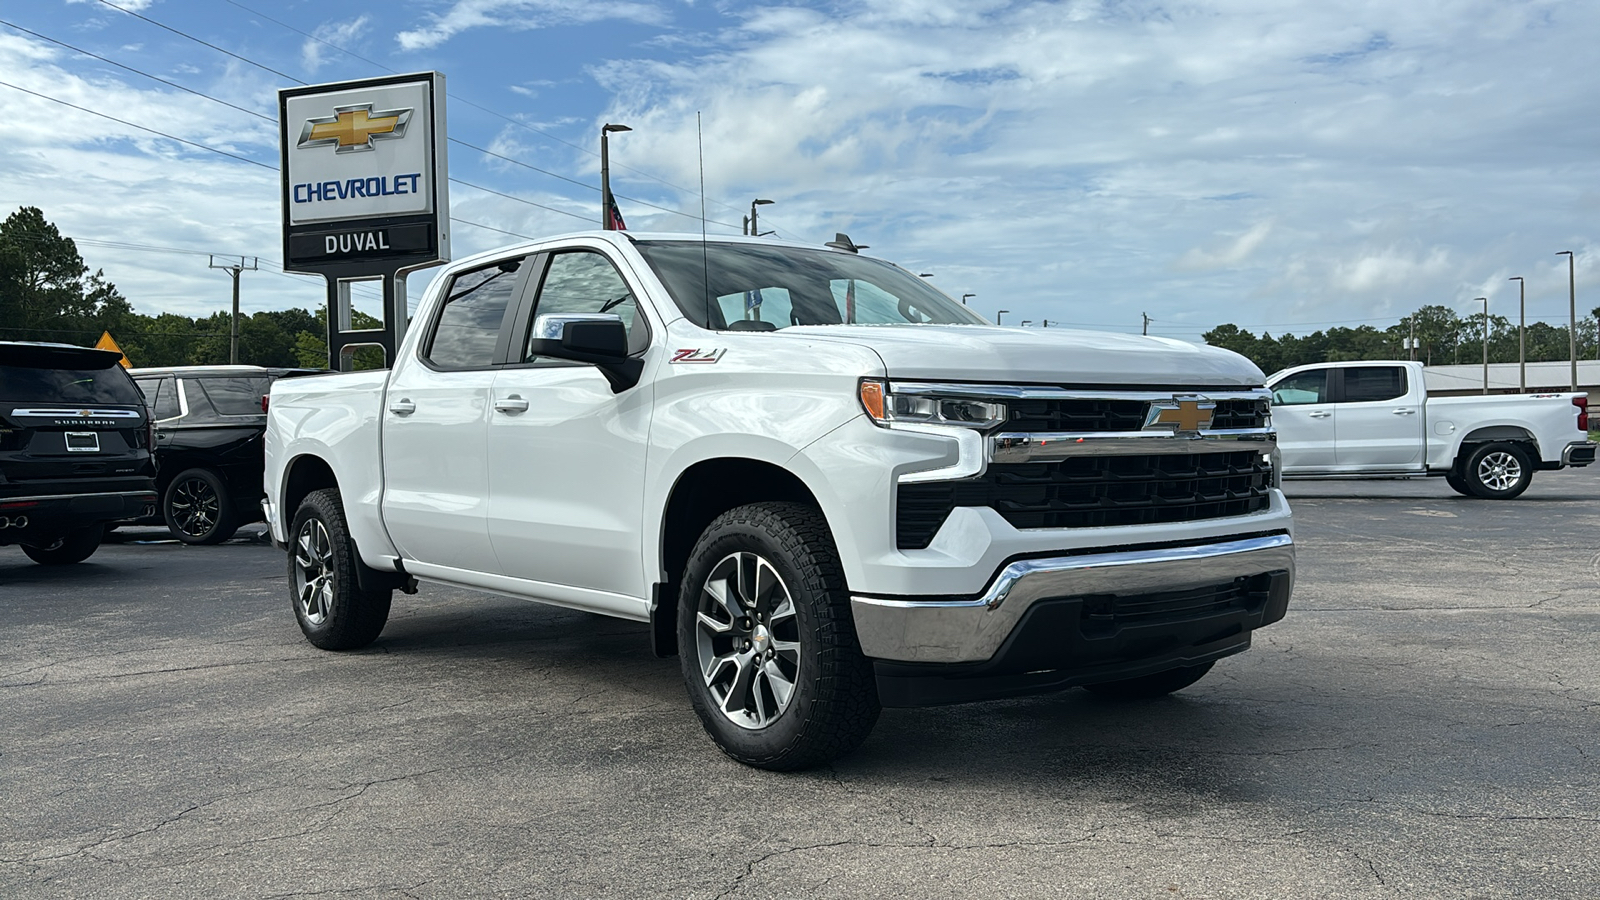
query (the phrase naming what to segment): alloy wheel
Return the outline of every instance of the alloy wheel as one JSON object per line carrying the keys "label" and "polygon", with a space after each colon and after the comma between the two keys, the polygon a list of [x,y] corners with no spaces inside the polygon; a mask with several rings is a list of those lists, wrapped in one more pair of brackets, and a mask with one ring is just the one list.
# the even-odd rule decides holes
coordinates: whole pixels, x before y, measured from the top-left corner
{"label": "alloy wheel", "polygon": [[203,537],[215,527],[221,512],[220,498],[208,482],[198,477],[190,477],[173,486],[170,504],[173,520],[182,532],[196,538]]}
{"label": "alloy wheel", "polygon": [[799,627],[792,598],[780,575],[768,560],[755,553],[743,551],[727,555],[713,567],[701,589],[696,622],[696,642],[701,674],[713,700],[724,717],[744,729],[759,729],[770,725],[789,707],[795,692],[800,666]]}
{"label": "alloy wheel", "polygon": [[294,562],[295,589],[299,610],[309,624],[315,626],[323,624],[329,617],[335,594],[335,566],[332,544],[326,529],[320,520],[312,518],[305,521],[295,539]]}
{"label": "alloy wheel", "polygon": [[1513,487],[1521,479],[1523,472],[1521,463],[1513,454],[1503,451],[1496,451],[1485,455],[1479,462],[1477,470],[1478,479],[1485,486],[1496,491],[1504,491]]}

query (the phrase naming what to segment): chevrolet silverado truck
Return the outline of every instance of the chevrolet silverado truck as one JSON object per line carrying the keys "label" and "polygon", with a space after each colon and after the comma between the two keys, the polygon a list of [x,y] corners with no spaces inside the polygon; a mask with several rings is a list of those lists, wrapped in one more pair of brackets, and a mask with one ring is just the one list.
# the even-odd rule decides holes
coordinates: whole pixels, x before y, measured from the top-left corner
{"label": "chevrolet silverado truck", "polygon": [[1596,445],[1588,440],[1587,394],[1573,393],[1427,398],[1422,363],[1361,361],[1300,366],[1276,373],[1269,379],[1284,477],[1373,477],[1444,476],[1451,488],[1464,495],[1489,499],[1512,499],[1527,490],[1535,471],[1587,466],[1595,461]]}
{"label": "chevrolet silverado truck", "polygon": [[1278,486],[1269,398],[1261,371],[1233,352],[1157,338],[994,327],[904,269],[864,256],[843,236],[828,249],[757,239],[600,232],[552,238],[457,261],[432,281],[389,370],[313,376],[274,383],[266,435],[265,513],[275,542],[286,549],[292,611],[311,644],[333,650],[363,647],[381,633],[394,590],[414,590],[417,579],[646,622],[657,655],[679,655],[691,703],[712,739],[732,758],[780,771],[821,764],[859,745],[881,709],[1014,696],[1080,685],[1111,698],[1155,697],[1188,686],[1286,612],[1295,566],[1290,510]]}

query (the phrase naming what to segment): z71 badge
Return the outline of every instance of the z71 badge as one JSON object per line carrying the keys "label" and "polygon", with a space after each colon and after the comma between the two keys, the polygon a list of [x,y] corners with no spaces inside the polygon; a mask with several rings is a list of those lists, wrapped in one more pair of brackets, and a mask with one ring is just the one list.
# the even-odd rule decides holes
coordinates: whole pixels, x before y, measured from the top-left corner
{"label": "z71 badge", "polygon": [[672,364],[715,364],[721,359],[725,352],[725,348],[703,349],[677,349],[668,363]]}

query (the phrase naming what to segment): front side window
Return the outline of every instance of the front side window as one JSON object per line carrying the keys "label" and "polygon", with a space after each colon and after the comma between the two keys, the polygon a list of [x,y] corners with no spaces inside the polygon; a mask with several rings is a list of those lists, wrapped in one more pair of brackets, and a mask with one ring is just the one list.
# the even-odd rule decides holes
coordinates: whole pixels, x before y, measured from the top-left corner
{"label": "front side window", "polygon": [[1397,366],[1363,366],[1344,369],[1343,402],[1372,402],[1387,401],[1402,397],[1407,393],[1407,382],[1404,368]]}
{"label": "front side window", "polygon": [[496,346],[507,311],[515,295],[522,259],[517,259],[458,274],[453,277],[446,290],[434,333],[424,357],[439,368],[454,369],[481,368],[493,365]]}
{"label": "front side window", "polygon": [[699,326],[713,329],[768,331],[799,325],[938,323],[942,324],[984,324],[982,319],[904,270],[883,261],[848,253],[769,245],[686,241],[643,241],[636,245],[684,315]]}
{"label": "front side window", "polygon": [[[556,314],[609,314],[619,316],[628,329],[630,354],[643,351],[648,343],[648,332],[639,312],[637,301],[631,289],[609,260],[601,254],[589,251],[570,251],[556,254],[552,257],[540,289],[534,312],[535,317]],[[525,346],[522,358],[524,362],[535,361]]]}
{"label": "front side window", "polygon": [[225,378],[207,378],[197,382],[203,390],[216,412],[223,416],[262,416],[261,401],[270,389],[270,377],[255,377]]}
{"label": "front side window", "polygon": [[1328,394],[1327,387],[1327,370],[1319,369],[1298,373],[1288,377],[1276,384],[1273,389],[1273,404],[1281,406],[1302,405],[1326,402]]}

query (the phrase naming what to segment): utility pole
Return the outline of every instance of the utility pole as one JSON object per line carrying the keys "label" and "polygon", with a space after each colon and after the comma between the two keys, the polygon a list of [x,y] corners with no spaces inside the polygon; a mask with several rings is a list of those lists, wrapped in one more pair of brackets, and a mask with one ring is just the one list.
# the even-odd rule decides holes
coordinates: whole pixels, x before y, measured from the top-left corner
{"label": "utility pole", "polygon": [[1475,298],[1483,302],[1484,319],[1483,328],[1483,394],[1487,395],[1489,390],[1488,346],[1489,332],[1489,320],[1487,308],[1488,297]]}
{"label": "utility pole", "polygon": [[1415,316],[1407,318],[1410,330],[1410,335],[1408,343],[1410,353],[1409,357],[1410,361],[1416,361],[1416,352],[1417,346],[1415,332]]}
{"label": "utility pole", "polygon": [[1527,389],[1526,382],[1525,322],[1525,279],[1519,275],[1507,279],[1519,281],[1519,391],[1525,394]]}
{"label": "utility pole", "polygon": [[760,236],[758,221],[758,205],[771,205],[775,201],[768,199],[754,199],[751,204],[749,219],[749,236]]}
{"label": "utility pole", "polygon": [[1148,336],[1148,325],[1154,320],[1146,314],[1142,312],[1141,315],[1143,319],[1143,323],[1142,334]]}
{"label": "utility pole", "polygon": [[1556,255],[1567,255],[1569,259],[1569,357],[1571,361],[1571,384],[1570,389],[1575,392],[1578,384],[1577,368],[1575,294],[1575,258],[1572,251],[1560,251]]}
{"label": "utility pole", "polygon": [[248,265],[245,264],[245,257],[239,257],[237,263],[217,264],[215,255],[210,255],[208,259],[208,268],[226,270],[232,277],[232,309],[229,352],[229,364],[238,364],[239,313],[240,305],[240,277],[243,271],[258,271],[258,258],[251,257]]}

